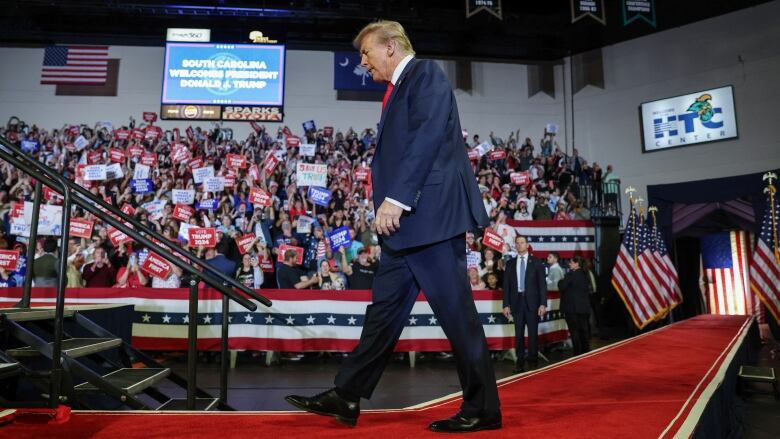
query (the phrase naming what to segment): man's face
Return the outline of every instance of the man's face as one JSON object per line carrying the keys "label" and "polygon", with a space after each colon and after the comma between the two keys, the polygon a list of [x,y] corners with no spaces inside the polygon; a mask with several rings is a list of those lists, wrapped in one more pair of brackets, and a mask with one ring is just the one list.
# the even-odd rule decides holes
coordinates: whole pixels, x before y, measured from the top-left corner
{"label": "man's face", "polygon": [[375,35],[369,33],[363,40],[360,47],[361,63],[367,70],[375,82],[390,82],[392,73],[389,67],[389,57],[393,54],[387,45],[379,44]]}
{"label": "man's face", "polygon": [[552,254],[548,254],[548,255],[546,259],[548,264],[551,265],[555,264],[557,261],[557,260]]}
{"label": "man's face", "polygon": [[516,249],[519,254],[523,254],[527,253],[528,249],[528,243],[525,237],[519,237],[515,239]]}

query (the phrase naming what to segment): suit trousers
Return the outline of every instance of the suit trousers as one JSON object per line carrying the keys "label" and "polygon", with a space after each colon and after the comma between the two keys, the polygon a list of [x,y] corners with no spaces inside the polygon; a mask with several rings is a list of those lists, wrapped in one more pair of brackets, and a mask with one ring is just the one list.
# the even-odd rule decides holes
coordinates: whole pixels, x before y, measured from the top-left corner
{"label": "suit trousers", "polygon": [[[528,310],[523,297],[519,302],[522,304],[516,309],[512,310],[515,328],[517,364],[520,365],[526,360],[533,362],[538,362],[538,326],[539,322],[538,309]],[[524,339],[526,328],[528,337],[528,350],[526,351]]]}
{"label": "suit trousers", "polygon": [[[440,242],[396,252],[384,246],[372,290],[372,303],[367,307],[365,320],[359,344],[344,361],[335,379],[335,386],[346,394],[370,398],[391,356],[402,331],[409,322],[409,315],[421,289],[451,345],[464,398],[460,413],[468,417],[497,415],[500,411],[494,371],[482,325],[478,315],[467,276],[463,235]],[[417,324],[428,324],[427,320]]]}
{"label": "suit trousers", "polygon": [[574,355],[578,355],[589,351],[590,323],[589,319],[590,315],[587,313],[565,313],[565,319],[571,336]]}

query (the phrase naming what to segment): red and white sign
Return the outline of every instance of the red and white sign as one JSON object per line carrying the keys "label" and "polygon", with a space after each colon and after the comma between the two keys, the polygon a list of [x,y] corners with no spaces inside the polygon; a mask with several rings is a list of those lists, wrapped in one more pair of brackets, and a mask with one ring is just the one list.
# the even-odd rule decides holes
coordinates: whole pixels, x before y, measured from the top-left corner
{"label": "red and white sign", "polygon": [[501,253],[503,253],[504,249],[504,241],[502,237],[490,228],[486,228],[483,237],[483,241],[482,241],[484,245]]}
{"label": "red and white sign", "polygon": [[215,247],[217,242],[216,237],[216,229],[214,228],[191,227],[188,231],[188,239],[190,247],[197,247],[202,246],[206,248],[210,248]]}
{"label": "red and white sign", "polygon": [[119,230],[109,225],[108,230],[108,236],[113,246],[117,247],[122,244],[132,242],[132,238],[127,235]]}
{"label": "red and white sign", "polygon": [[252,244],[256,238],[256,236],[253,232],[242,236],[235,239],[239,251],[242,255],[246,253],[250,250]]}
{"label": "red and white sign", "polygon": [[192,207],[182,204],[177,204],[174,208],[172,214],[173,218],[183,222],[188,222],[190,218],[194,215],[195,211]]}
{"label": "red and white sign", "polygon": [[94,224],[95,222],[79,218],[72,218],[70,221],[69,235],[73,237],[78,237],[83,238],[90,239],[92,235]]}
{"label": "red and white sign", "polygon": [[265,161],[263,168],[264,174],[269,177],[274,171],[281,161],[273,154],[269,154]]}
{"label": "red and white sign", "polygon": [[204,164],[203,158],[199,157],[197,157],[189,161],[188,166],[189,166],[191,170],[202,168]]}
{"label": "red and white sign", "polygon": [[156,121],[158,116],[156,112],[143,112],[143,120],[147,122],[154,122]]}
{"label": "red and white sign", "polygon": [[248,166],[246,157],[242,155],[236,154],[227,154],[226,158],[227,166],[234,169],[244,169]]}
{"label": "red and white sign", "polygon": [[259,258],[259,265],[262,271],[265,272],[274,272],[275,270],[273,262],[271,259],[264,259],[266,258],[262,256],[260,257]]}
{"label": "red and white sign", "polygon": [[281,262],[284,258],[284,253],[288,250],[292,250],[296,252],[296,265],[301,265],[303,261],[304,251],[303,247],[292,246],[285,244],[283,244],[278,247],[278,258]]}
{"label": "red and white sign", "polygon": [[507,155],[505,150],[496,150],[489,153],[489,160],[494,161],[506,159]]}
{"label": "red and white sign", "polygon": [[124,203],[120,209],[121,211],[127,215],[131,216],[135,214],[135,210],[136,210],[133,206],[127,203]]}
{"label": "red and white sign", "polygon": [[142,130],[138,128],[134,128],[131,133],[131,138],[135,140],[143,140],[145,135],[144,130]]}
{"label": "red and white sign", "polygon": [[142,156],[144,152],[144,150],[141,146],[135,145],[130,145],[132,146],[128,146],[127,151],[130,157],[133,158],[137,158]]}
{"label": "red and white sign", "polygon": [[64,201],[64,197],[52,189],[47,186],[43,186],[43,196],[44,200],[49,201],[53,201],[51,202],[58,203]]}
{"label": "red and white sign", "polygon": [[224,188],[229,189],[234,188],[236,184],[236,177],[234,176],[228,176],[224,177]]}
{"label": "red and white sign", "polygon": [[358,181],[369,181],[370,171],[371,173],[370,168],[364,167],[360,167],[355,170],[355,180]]}
{"label": "red and white sign", "polygon": [[114,131],[114,135],[117,140],[126,140],[128,139],[130,135],[130,131],[128,130],[120,129]]}
{"label": "red and white sign", "polygon": [[171,156],[172,161],[177,164],[189,158],[189,151],[185,145],[180,143],[178,143],[173,146]]}
{"label": "red and white sign", "polygon": [[167,261],[153,251],[150,251],[140,268],[143,271],[154,277],[165,280],[171,274],[173,266]]}
{"label": "red and white sign", "polygon": [[0,250],[0,269],[3,269],[7,271],[14,271],[17,267],[20,256],[20,252],[15,250]]}
{"label": "red and white sign", "polygon": [[324,137],[332,137],[334,129],[334,128],[330,126],[327,126],[323,127],[323,133]]}
{"label": "red and white sign", "polygon": [[470,149],[468,152],[468,156],[469,160],[474,161],[478,161],[480,157],[479,151],[476,149]]}
{"label": "red and white sign", "polygon": [[116,163],[120,163],[124,162],[125,158],[125,153],[122,149],[118,148],[111,148],[109,151],[109,157],[110,161]]}
{"label": "red and white sign", "polygon": [[252,180],[253,181],[258,181],[260,178],[260,173],[259,169],[256,164],[253,164],[253,165],[249,167],[248,174]]}
{"label": "red and white sign", "polygon": [[155,153],[149,152],[145,152],[142,156],[140,160],[140,163],[148,166],[153,167],[156,165],[157,161],[157,156]]}
{"label": "red and white sign", "polygon": [[80,127],[75,125],[71,125],[69,128],[69,133],[73,136],[75,136],[79,135],[80,131]]}
{"label": "red and white sign", "polygon": [[250,188],[250,192],[248,197],[248,201],[253,204],[257,204],[262,206],[267,207],[271,206],[272,202],[272,195],[268,192],[260,188]]}
{"label": "red and white sign", "polygon": [[10,219],[17,219],[24,218],[24,204],[22,203],[12,203],[11,205],[11,209],[9,215]]}
{"label": "red and white sign", "polygon": [[99,151],[93,151],[88,153],[87,158],[87,164],[96,164],[100,162],[102,158],[102,153]]}
{"label": "red and white sign", "polygon": [[525,171],[526,172],[515,172],[510,174],[511,181],[518,186],[523,186],[527,185],[530,181],[530,176],[529,172]]}
{"label": "red and white sign", "polygon": [[301,140],[299,137],[295,136],[288,136],[285,141],[286,143],[287,148],[292,148],[297,147],[301,144]]}
{"label": "red and white sign", "polygon": [[146,127],[144,136],[145,140],[154,140],[159,139],[162,135],[162,130],[160,127],[154,126],[150,126]]}
{"label": "red and white sign", "polygon": [[194,139],[194,131],[192,127],[190,125],[185,131],[186,135],[188,139]]}
{"label": "red and white sign", "polygon": [[262,127],[254,121],[252,121],[251,120],[250,125],[256,133],[258,133],[262,131]]}

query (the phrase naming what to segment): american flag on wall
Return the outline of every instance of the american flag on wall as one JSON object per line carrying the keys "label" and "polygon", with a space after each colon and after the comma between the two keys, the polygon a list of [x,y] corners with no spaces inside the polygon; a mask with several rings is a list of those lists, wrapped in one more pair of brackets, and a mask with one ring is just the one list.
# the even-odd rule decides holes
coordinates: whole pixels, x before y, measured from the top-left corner
{"label": "american flag on wall", "polygon": [[[576,255],[588,258],[595,256],[595,227],[591,221],[579,220],[547,220],[525,221],[507,220],[507,225],[513,227],[516,233],[527,237],[534,256],[544,258],[549,252],[554,251],[558,252],[562,258],[568,259]],[[513,236],[509,242],[513,245]],[[501,230],[497,227],[497,231],[501,234]]]}
{"label": "american flag on wall", "polygon": [[[750,265],[750,282],[751,290],[761,299],[776,321],[780,323],[780,250],[778,246],[778,239],[780,216],[780,203],[778,203],[777,194],[767,197],[767,208],[762,223],[761,230]],[[775,191],[774,186],[770,185],[769,191]]]}
{"label": "american flag on wall", "polygon": [[650,236],[632,204],[623,240],[613,271],[612,283],[626,306],[636,326],[641,329],[651,322],[663,317],[667,314],[671,304],[662,281],[658,273],[658,268],[648,242]]}
{"label": "american flag on wall", "polygon": [[731,231],[708,235],[701,238],[702,272],[706,286],[705,301],[709,313],[721,315],[744,315],[758,313],[759,303],[757,297],[749,290],[749,272],[750,234],[745,231]]}
{"label": "american flag on wall", "polygon": [[45,50],[41,73],[41,84],[105,85],[108,73],[108,46],[89,46],[66,45],[62,46],[48,46]]}

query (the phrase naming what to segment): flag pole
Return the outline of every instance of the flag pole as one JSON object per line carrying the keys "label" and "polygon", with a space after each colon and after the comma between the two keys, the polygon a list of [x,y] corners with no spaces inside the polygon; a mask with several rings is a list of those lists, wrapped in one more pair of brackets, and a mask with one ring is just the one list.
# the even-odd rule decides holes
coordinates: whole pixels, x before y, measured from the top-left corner
{"label": "flag pole", "polygon": [[636,215],[634,209],[633,202],[633,193],[637,191],[632,186],[628,186],[625,190],[625,192],[629,197],[629,201],[630,211],[634,213],[631,224],[632,229],[633,257],[634,266],[636,267],[638,266],[636,249],[637,248],[636,235]]}
{"label": "flag pole", "polygon": [[777,179],[777,175],[773,172],[764,173],[763,180],[768,182],[768,187],[764,190],[769,192],[770,204],[769,208],[772,225],[773,243],[773,253],[778,264],[780,264],[780,251],[778,248],[778,233],[775,202],[775,195],[776,189],[772,182]]}

